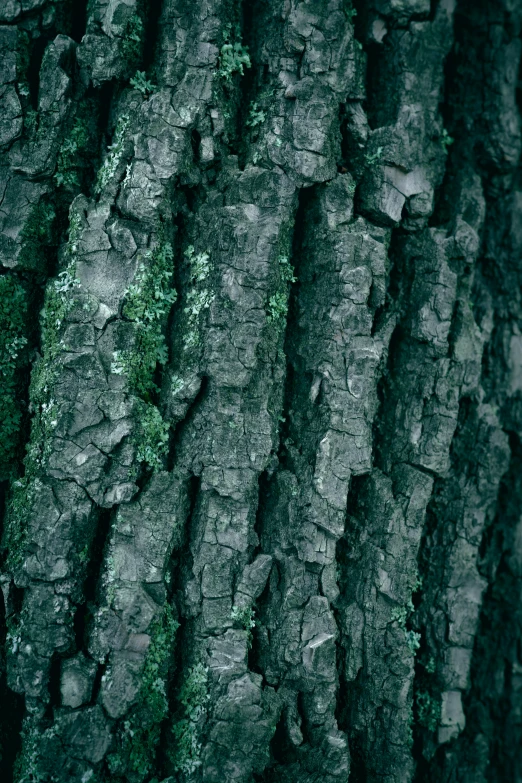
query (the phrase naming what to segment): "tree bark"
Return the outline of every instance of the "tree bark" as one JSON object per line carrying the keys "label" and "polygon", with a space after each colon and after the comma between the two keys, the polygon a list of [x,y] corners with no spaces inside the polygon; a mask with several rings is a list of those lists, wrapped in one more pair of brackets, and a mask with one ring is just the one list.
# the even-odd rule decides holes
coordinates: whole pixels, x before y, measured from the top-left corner
{"label": "tree bark", "polygon": [[225,0],[0,0],[0,259],[0,485],[2,493],[0,731],[2,781],[21,783],[316,783],[522,782],[522,199],[520,113],[522,5],[514,0]]}

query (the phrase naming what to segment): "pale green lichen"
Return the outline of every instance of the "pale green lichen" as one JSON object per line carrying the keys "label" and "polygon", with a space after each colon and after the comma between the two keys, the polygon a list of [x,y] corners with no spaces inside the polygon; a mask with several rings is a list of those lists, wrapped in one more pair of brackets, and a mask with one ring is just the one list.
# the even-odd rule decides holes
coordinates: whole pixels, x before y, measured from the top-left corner
{"label": "pale green lichen", "polygon": [[414,653],[419,649],[420,645],[421,636],[418,632],[406,628],[407,621],[415,609],[410,597],[406,606],[395,607],[392,609],[391,616],[392,621],[396,621],[403,630],[404,632],[406,642],[411,652]]}
{"label": "pale green lichen", "polygon": [[210,698],[208,691],[208,668],[199,663],[190,669],[179,693],[179,698],[181,717],[174,724],[172,728],[173,741],[174,747],[169,753],[169,758],[174,770],[191,777],[201,764],[201,746],[200,737],[202,724],[207,714],[207,704]]}
{"label": "pale green lichen", "polygon": [[146,96],[151,94],[155,91],[156,87],[151,81],[147,80],[145,71],[140,71],[138,70],[133,78],[130,79],[130,84],[135,90],[139,91],[142,95]]}
{"label": "pale green lichen", "polygon": [[167,716],[169,708],[166,689],[166,682],[175,642],[175,637],[179,624],[174,617],[170,606],[166,603],[162,612],[153,622],[149,631],[151,639],[147,653],[141,677],[141,687],[134,706],[129,716],[124,720],[119,738],[117,751],[108,756],[109,771],[119,780],[129,780],[128,775],[138,775],[140,780],[151,774],[160,737],[162,723]]}
{"label": "pale green lichen", "polygon": [[208,309],[215,298],[213,293],[207,284],[211,271],[210,255],[206,252],[196,253],[194,246],[190,244],[184,253],[189,265],[189,285],[183,310],[186,320],[183,338],[183,347],[186,352],[200,344],[200,318],[204,310]]}
{"label": "pale green lichen", "polygon": [[247,634],[247,645],[249,649],[252,644],[252,630],[256,625],[255,614],[255,610],[250,604],[242,607],[234,605],[231,611],[231,619],[245,630]]}
{"label": "pale green lichen", "polygon": [[440,143],[444,151],[447,152],[448,147],[454,143],[454,138],[451,137],[446,129],[444,128],[440,137],[439,138]]}
{"label": "pale green lichen", "polygon": [[4,481],[14,473],[20,438],[20,429],[22,418],[22,407],[20,397],[20,371],[28,363],[27,340],[26,334],[27,330],[26,320],[28,313],[28,294],[25,288],[12,273],[0,277],[0,382],[2,389],[0,400],[0,481]]}
{"label": "pale green lichen", "polygon": [[33,416],[30,437],[24,462],[25,470],[24,476],[13,483],[7,511],[7,540],[10,565],[16,565],[23,558],[23,544],[25,540],[27,519],[31,508],[38,495],[40,483],[38,477],[50,453],[52,437],[57,423],[57,405],[52,396],[52,389],[58,374],[58,356],[64,348],[61,338],[62,326],[75,301],[75,292],[79,285],[76,275],[76,259],[79,237],[82,229],[80,216],[73,211],[70,218],[69,237],[64,253],[64,267],[55,279],[50,282],[47,288],[41,317],[43,354],[33,366],[29,394]]}
{"label": "pale green lichen", "polygon": [[244,76],[244,68],[251,68],[251,62],[247,47],[238,42],[234,43],[227,42],[220,48],[219,68],[218,72],[220,77],[229,84],[232,80],[232,76],[236,73]]}
{"label": "pale green lichen", "polygon": [[144,25],[141,17],[137,14],[133,14],[129,19],[126,25],[123,36],[120,43],[120,49],[122,56],[126,62],[128,68],[132,73],[132,69],[136,67],[142,55],[144,34]]}
{"label": "pale green lichen", "polygon": [[251,102],[249,110],[249,114],[245,124],[250,128],[254,128],[262,124],[266,119],[266,113],[262,109],[258,108],[257,102]]}
{"label": "pale green lichen", "polygon": [[433,732],[437,730],[438,725],[440,721],[441,709],[440,701],[435,698],[427,691],[419,691],[416,695],[416,704],[418,720],[419,724],[424,727]]}
{"label": "pale green lichen", "polygon": [[58,187],[71,188],[79,188],[81,181],[80,173],[83,166],[87,166],[89,161],[96,155],[97,118],[97,103],[92,99],[86,99],[80,105],[69,132],[61,145],[57,161],[57,167],[54,176],[54,180]]}
{"label": "pale green lichen", "polygon": [[111,369],[114,374],[127,374],[130,388],[144,400],[149,401],[152,393],[158,391],[154,381],[154,373],[158,364],[163,365],[167,362],[167,349],[164,332],[166,320],[171,307],[178,297],[172,285],[173,271],[173,252],[171,244],[165,238],[162,234],[154,248],[144,253],[139,263],[133,282],[126,291],[122,312],[124,317],[135,324],[135,342],[131,350],[115,352]]}
{"label": "pale green lichen", "polygon": [[133,281],[126,291],[122,312],[123,316],[134,324],[134,342],[131,349],[114,352],[111,370],[113,374],[126,375],[130,389],[138,398],[136,409],[138,426],[134,436],[137,447],[137,461],[146,463],[152,469],[159,468],[168,449],[169,425],[164,421],[158,409],[152,402],[153,395],[159,391],[154,381],[155,370],[166,363],[168,356],[165,334],[166,321],[172,304],[176,301],[177,293],[172,286],[173,268],[173,249],[162,230],[154,248],[144,253]]}
{"label": "pale green lichen", "polygon": [[108,148],[108,152],[98,172],[97,179],[94,188],[95,193],[99,195],[114,177],[119,166],[125,150],[126,135],[130,125],[130,116],[124,112],[119,118],[115,129],[113,142]]}
{"label": "pale green lichen", "polygon": [[278,259],[278,289],[273,295],[269,297],[267,307],[267,323],[284,323],[288,311],[290,288],[290,284],[296,282],[297,279],[294,274],[294,270],[287,256],[282,254]]}

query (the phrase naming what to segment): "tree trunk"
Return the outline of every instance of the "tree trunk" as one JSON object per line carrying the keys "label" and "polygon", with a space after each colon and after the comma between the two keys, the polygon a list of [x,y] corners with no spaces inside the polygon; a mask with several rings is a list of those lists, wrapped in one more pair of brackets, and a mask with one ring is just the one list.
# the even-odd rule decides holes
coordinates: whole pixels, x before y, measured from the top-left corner
{"label": "tree trunk", "polygon": [[519,71],[522,4],[514,0],[344,0],[0,0],[0,193],[0,376],[0,479],[2,491],[0,768],[5,783],[299,783],[522,782],[522,200]]}

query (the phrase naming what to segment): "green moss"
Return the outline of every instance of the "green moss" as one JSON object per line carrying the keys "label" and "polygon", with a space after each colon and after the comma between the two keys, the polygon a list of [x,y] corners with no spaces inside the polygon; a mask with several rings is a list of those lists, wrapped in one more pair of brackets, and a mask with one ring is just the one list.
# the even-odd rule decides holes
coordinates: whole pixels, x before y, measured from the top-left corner
{"label": "green moss", "polygon": [[205,252],[196,253],[194,246],[189,245],[184,254],[189,266],[189,285],[183,310],[186,321],[183,330],[183,350],[188,352],[200,344],[200,317],[204,310],[208,309],[214,299],[214,295],[208,285],[208,281],[211,271],[211,263],[209,254]]}
{"label": "green moss", "polygon": [[240,36],[240,31],[239,24],[228,23],[223,30],[223,38],[224,42],[220,50],[218,75],[227,83],[231,83],[233,74],[244,75],[244,68],[251,68],[251,63],[248,48],[244,46],[239,40]]}
{"label": "green moss", "polygon": [[115,352],[112,367],[112,373],[127,375],[130,389],[139,399],[138,412],[138,429],[135,435],[138,460],[153,468],[161,467],[163,458],[167,451],[169,426],[162,418],[160,412],[152,402],[153,395],[159,391],[154,381],[154,374],[158,365],[164,365],[168,357],[165,335],[165,329],[169,311],[178,296],[171,285],[173,274],[173,249],[162,233],[156,246],[145,254],[132,284],[127,290],[122,310],[123,316],[135,325],[135,341],[132,349]]}
{"label": "green moss", "polygon": [[166,683],[174,645],[176,632],[179,626],[173,615],[171,607],[166,603],[160,616],[154,621],[150,630],[151,639],[143,669],[141,687],[137,699],[137,703],[129,717],[124,721],[119,739],[119,746],[117,751],[109,755],[107,761],[110,772],[119,779],[126,780],[129,773],[135,773],[141,779],[152,773],[161,730],[161,726],[168,713],[168,703],[166,691]]}
{"label": "green moss", "polygon": [[77,189],[81,184],[81,172],[92,160],[96,154],[97,120],[97,102],[91,99],[87,99],[81,103],[77,113],[72,122],[72,126],[61,146],[57,161],[57,168],[54,175],[54,179],[58,187]]}
{"label": "green moss", "polygon": [[139,63],[142,57],[144,33],[144,24],[139,14],[133,14],[127,23],[120,45],[120,49],[122,56],[126,62],[129,70],[132,72]]}
{"label": "green moss", "polygon": [[130,125],[130,116],[124,113],[119,116],[115,129],[113,142],[108,149],[108,153],[103,162],[99,170],[94,188],[95,192],[98,196],[111,181],[115,175],[124,153],[126,137],[127,131]]}
{"label": "green moss", "polygon": [[170,427],[168,423],[164,421],[157,407],[153,404],[142,402],[140,407],[138,420],[139,426],[136,436],[137,446],[137,458],[139,462],[143,462],[153,469],[160,469],[163,465],[163,460],[168,451],[169,431]]}
{"label": "green moss", "polygon": [[12,476],[16,466],[16,459],[20,446],[20,429],[22,418],[20,375],[21,369],[28,364],[27,343],[28,301],[26,289],[11,273],[0,277],[0,380],[2,391],[0,398],[0,482]]}
{"label": "green moss", "polygon": [[235,606],[232,607],[231,615],[231,619],[247,632],[247,643],[249,648],[252,646],[252,630],[256,625],[255,614],[255,610],[252,606],[248,605],[243,607]]}
{"label": "green moss", "polygon": [[130,85],[136,90],[143,94],[142,95],[146,96],[154,92],[156,87],[151,81],[147,80],[145,71],[140,71],[138,70],[133,78],[130,79]]}
{"label": "green moss", "polygon": [[416,703],[418,722],[422,726],[433,732],[436,731],[440,720],[441,707],[440,702],[436,699],[427,691],[421,691],[416,694]]}
{"label": "green moss", "polygon": [[245,124],[249,127],[253,128],[264,123],[266,119],[266,112],[259,108],[257,102],[251,102],[249,110],[249,114]]}
{"label": "green moss", "polygon": [[207,710],[206,706],[210,697],[208,691],[208,669],[200,663],[191,668],[179,692],[180,718],[173,724],[172,731],[174,748],[168,752],[169,758],[174,770],[188,776],[192,775],[201,764],[201,744],[200,740],[201,724],[206,716]]}
{"label": "green moss", "polygon": [[22,561],[28,516],[39,493],[40,485],[39,476],[50,453],[53,432],[56,425],[56,403],[52,398],[51,391],[57,376],[57,358],[61,350],[60,340],[63,321],[74,304],[74,290],[77,286],[75,275],[75,260],[81,224],[79,216],[71,214],[69,239],[64,252],[65,268],[47,287],[41,316],[42,336],[42,355],[33,367],[29,392],[31,410],[33,414],[30,437],[24,462],[25,470],[24,477],[13,482],[7,510],[7,543],[9,565],[14,566]]}
{"label": "green moss", "polygon": [[290,288],[290,284],[297,281],[293,268],[287,256],[282,254],[278,259],[278,289],[273,295],[269,297],[267,308],[267,323],[275,323],[284,324],[288,311]]}
{"label": "green moss", "polygon": [[45,253],[45,249],[53,240],[53,233],[56,215],[54,206],[42,198],[32,209],[21,234],[21,249],[18,259],[19,267],[43,273],[47,265]]}

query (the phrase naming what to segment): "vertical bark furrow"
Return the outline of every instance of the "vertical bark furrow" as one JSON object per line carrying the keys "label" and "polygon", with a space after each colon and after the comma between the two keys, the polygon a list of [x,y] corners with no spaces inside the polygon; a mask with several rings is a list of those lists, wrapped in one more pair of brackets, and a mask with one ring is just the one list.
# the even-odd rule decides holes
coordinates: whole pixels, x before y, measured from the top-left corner
{"label": "vertical bark furrow", "polygon": [[272,783],[454,781],[522,780],[520,564],[521,349],[520,296],[520,113],[517,105],[522,7],[509,0],[349,0],[3,0],[0,12],[0,489],[7,495],[2,520],[0,695],[15,718],[0,716],[0,769],[12,783]]}
{"label": "vertical bark furrow", "polygon": [[[33,377],[33,403],[38,405],[24,482],[13,505],[13,524],[24,528],[11,539],[11,559],[16,569],[15,581],[26,588],[18,632],[11,656],[11,685],[24,693],[32,716],[27,719],[20,775],[50,776],[62,755],[61,778],[90,775],[103,759],[111,742],[117,743],[111,756],[114,774],[147,775],[152,764],[154,735],[141,738],[153,745],[129,761],[125,739],[111,738],[111,727],[137,698],[136,680],[147,675],[146,649],[158,657],[165,654],[157,648],[173,623],[157,618],[165,598],[154,589],[171,549],[176,524],[153,512],[149,541],[165,540],[154,558],[144,551],[143,556],[156,562],[152,575],[137,567],[135,573],[125,569],[125,546],[116,536],[133,525],[117,514],[102,568],[103,585],[89,643],[93,656],[107,666],[96,705],[89,704],[96,667],[80,653],[75,657],[73,609],[82,600],[81,585],[97,510],[128,502],[137,492],[141,465],[151,469],[162,467],[169,431],[153,401],[155,393],[154,370],[166,360],[163,327],[172,299],[172,239],[169,184],[190,168],[190,130],[212,96],[209,90],[195,94],[195,103],[186,111],[191,82],[186,88],[158,90],[149,100],[149,83],[123,93],[119,100],[112,143],[99,170],[94,188],[97,200],[77,197],[72,208],[68,243],[63,255],[60,274],[48,289],[43,314],[43,355]],[[51,662],[56,651],[64,659],[61,675],[66,694],[79,666],[85,685],[73,711],[65,696],[50,722],[48,686]],[[118,639],[103,642],[105,623],[121,623]],[[209,32],[204,22],[193,31],[204,38]],[[181,120],[170,104],[170,98],[183,114]],[[183,512],[176,495],[173,504]]]}
{"label": "vertical bark furrow", "polygon": [[285,756],[272,768],[269,780],[314,780],[320,771],[329,780],[344,780],[350,767],[346,736],[339,731],[336,720],[338,678],[336,664],[337,627],[332,607],[339,595],[334,546],[344,531],[346,500],[351,476],[369,471],[371,464],[371,426],[376,404],[376,373],[383,345],[371,337],[372,312],[384,302],[386,250],[389,231],[369,225],[362,219],[352,222],[354,182],[347,173],[316,189],[302,214],[302,241],[296,266],[298,284],[292,327],[287,333],[286,352],[292,368],[285,450],[280,467],[269,483],[262,522],[262,549],[273,556],[276,565],[270,583],[271,590],[260,612],[263,631],[260,660],[268,682],[277,685],[283,699],[286,742]]}
{"label": "vertical bark furrow", "polygon": [[[201,208],[197,219],[199,244],[213,258],[216,283],[215,300],[211,303],[204,361],[210,392],[183,435],[178,460],[203,477],[191,536],[192,576],[185,588],[186,611],[193,619],[190,631],[191,641],[185,663],[186,678],[179,690],[179,708],[172,724],[174,747],[171,770],[196,779],[247,781],[268,762],[268,746],[280,708],[281,696],[271,687],[263,687],[263,676],[248,669],[248,650],[255,599],[264,588],[272,560],[268,552],[251,559],[258,542],[254,530],[259,476],[276,447],[282,380],[283,339],[292,269],[290,254],[292,230],[297,203],[296,185],[322,180],[336,173],[331,150],[335,140],[337,112],[334,108],[349,87],[345,49],[351,37],[338,4],[329,18],[301,3],[286,9],[274,2],[270,22],[252,58],[258,74],[266,71],[268,83],[253,87],[259,101],[251,107],[246,125],[254,129],[244,171],[231,174],[221,207],[216,196]],[[210,702],[199,722],[188,718],[187,687],[208,664],[205,680]],[[202,756],[185,751],[190,742],[197,747],[203,742]],[[220,228],[217,238],[208,233],[210,217]],[[263,91],[272,91],[269,110],[264,110]],[[305,99],[312,103],[309,122],[305,125]],[[204,236],[210,245],[201,245]]]}
{"label": "vertical bark furrow", "polygon": [[[451,8],[442,2],[429,22],[395,20],[385,37],[378,56],[375,19],[365,19],[368,45],[373,48],[368,100],[371,131],[357,102],[348,106],[345,138],[348,152],[354,153],[354,171],[361,181],[355,208],[382,225],[402,225],[393,238],[395,300],[387,312],[400,316],[390,344],[387,366],[381,387],[382,405],[376,422],[375,459],[377,467],[357,485],[349,514],[345,545],[340,550],[343,562],[339,612],[343,623],[347,689],[344,723],[348,727],[358,773],[368,780],[410,780],[414,772],[411,744],[414,661],[421,637],[411,626],[412,592],[418,589],[417,558],[426,507],[432,491],[434,477],[448,472],[450,443],[456,426],[460,394],[476,381],[481,360],[474,321],[456,316],[457,301],[466,297],[465,270],[473,265],[479,247],[476,227],[468,225],[458,212],[449,226],[426,228],[434,206],[434,192],[442,180],[445,159],[443,130],[439,107],[443,85],[443,65],[451,43]],[[387,344],[390,320],[380,315],[375,335]],[[387,101],[384,91],[395,78],[400,86]],[[454,353],[455,332],[467,349]]]}
{"label": "vertical bark furrow", "polygon": [[[509,605],[510,597],[502,598],[502,572],[496,572],[498,562],[514,548],[513,535],[514,517],[496,513],[500,483],[509,463],[508,433],[517,429],[517,394],[512,382],[513,354],[519,307],[518,266],[511,261],[520,254],[513,219],[516,208],[516,179],[512,173],[520,153],[520,122],[516,106],[516,77],[520,56],[520,12],[498,3],[476,6],[463,3],[458,8],[456,31],[458,48],[452,58],[452,71],[449,88],[452,135],[457,137],[454,162],[440,210],[448,217],[457,202],[467,221],[483,227],[484,243],[473,288],[460,298],[460,323],[472,307],[479,330],[477,348],[484,355],[481,375],[464,390],[470,398],[462,402],[460,422],[452,450],[452,465],[447,479],[437,482],[428,530],[420,563],[424,576],[424,592],[417,619],[425,641],[418,672],[416,706],[422,755],[419,773],[432,779],[485,780],[516,779],[516,754],[493,732],[486,716],[498,713],[491,697],[505,698],[504,709],[509,715],[510,684],[503,679],[505,669],[513,665],[513,650],[505,647],[496,662],[503,686],[489,690],[485,683],[494,681],[493,637],[486,630],[492,616],[499,617],[503,600]],[[502,614],[510,640],[520,633],[517,616],[507,623],[508,612]],[[452,351],[456,355],[468,351],[457,330]],[[516,591],[516,575],[504,570]],[[481,605],[487,587],[486,604]]]}

